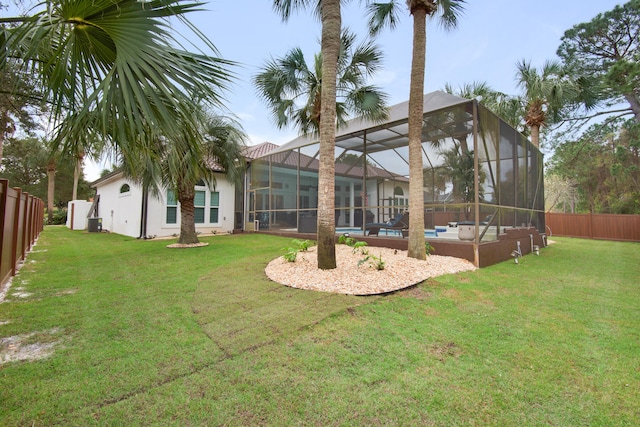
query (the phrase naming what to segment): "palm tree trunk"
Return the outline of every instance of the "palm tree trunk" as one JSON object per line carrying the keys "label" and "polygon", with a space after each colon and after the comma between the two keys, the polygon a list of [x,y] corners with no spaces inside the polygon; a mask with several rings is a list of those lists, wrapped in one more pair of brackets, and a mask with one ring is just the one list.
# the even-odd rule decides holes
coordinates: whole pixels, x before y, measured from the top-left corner
{"label": "palm tree trunk", "polygon": [[55,190],[55,182],[56,164],[52,160],[47,166],[47,177],[48,181],[47,198],[47,220],[50,225],[53,221],[54,200]]}
{"label": "palm tree trunk", "polygon": [[535,147],[539,149],[540,130],[540,126],[538,125],[532,125],[530,126],[531,134],[531,142]]}
{"label": "palm tree trunk", "polygon": [[82,171],[82,164],[84,156],[84,153],[79,153],[77,156],[76,160],[76,164],[74,170],[74,182],[73,187],[72,200],[77,200],[77,195],[80,172]]}
{"label": "palm tree trunk", "polygon": [[426,253],[424,231],[424,206],[422,140],[422,131],[424,88],[424,80],[426,45],[426,20],[427,10],[423,7],[416,7],[411,10],[413,17],[413,48],[408,117],[409,157],[410,176],[409,189],[409,223],[408,256],[414,258],[422,260],[426,259]]}
{"label": "palm tree trunk", "polygon": [[341,20],[340,0],[322,0],[321,5],[322,35],[321,45],[322,55],[322,83],[320,129],[318,208],[317,230],[318,250],[317,259],[319,269],[336,269],[335,238],[335,141],[336,125],[336,95],[337,63],[340,46]]}
{"label": "palm tree trunk", "polygon": [[183,183],[179,183],[178,186],[178,194],[177,194],[180,205],[181,222],[180,227],[180,235],[178,241],[179,244],[195,244],[199,243],[196,232],[195,225],[195,206],[194,208],[195,192],[194,185],[190,185]]}

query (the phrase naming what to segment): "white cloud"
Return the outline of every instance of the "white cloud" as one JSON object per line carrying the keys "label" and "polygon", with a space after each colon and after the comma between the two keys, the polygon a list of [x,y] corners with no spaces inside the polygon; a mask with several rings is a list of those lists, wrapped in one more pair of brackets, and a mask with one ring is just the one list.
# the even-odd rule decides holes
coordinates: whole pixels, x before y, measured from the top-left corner
{"label": "white cloud", "polygon": [[106,166],[100,164],[92,160],[85,160],[83,167],[84,177],[88,182],[92,182],[100,178],[100,174],[102,170],[106,168]]}

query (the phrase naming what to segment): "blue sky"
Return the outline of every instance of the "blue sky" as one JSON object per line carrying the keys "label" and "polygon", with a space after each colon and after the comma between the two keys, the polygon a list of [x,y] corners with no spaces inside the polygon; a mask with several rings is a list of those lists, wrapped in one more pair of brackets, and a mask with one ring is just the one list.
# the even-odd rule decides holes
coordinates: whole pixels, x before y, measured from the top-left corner
{"label": "blue sky", "polygon": [[[511,94],[519,93],[515,80],[515,63],[524,58],[539,67],[547,60],[557,59],[555,53],[563,33],[574,25],[589,21],[598,14],[612,9],[624,1],[606,0],[593,1],[579,0],[469,0],[456,30],[446,32],[435,21],[427,22],[427,51],[425,81],[425,93],[442,89],[447,82],[455,87],[475,81],[486,81],[492,88]],[[294,129],[278,130],[270,121],[266,107],[256,95],[250,80],[270,57],[280,57],[294,47],[300,47],[310,60],[319,49],[320,24],[309,11],[297,12],[285,23],[274,13],[271,0],[244,2],[230,0],[212,0],[204,6],[205,10],[191,14],[190,19],[215,44],[221,57],[240,63],[234,69],[237,79],[226,96],[228,109],[238,117],[249,137],[249,145],[268,141],[281,145],[297,136]],[[390,96],[390,105],[408,100],[412,38],[412,19],[406,11],[402,15],[401,25],[393,31],[386,30],[376,39],[384,54],[384,68],[372,82],[382,87]],[[364,7],[359,0],[352,0],[343,10],[343,23],[363,37],[367,34],[365,28]],[[86,178],[90,181],[97,178],[101,169],[106,166],[87,163],[85,169]]]}

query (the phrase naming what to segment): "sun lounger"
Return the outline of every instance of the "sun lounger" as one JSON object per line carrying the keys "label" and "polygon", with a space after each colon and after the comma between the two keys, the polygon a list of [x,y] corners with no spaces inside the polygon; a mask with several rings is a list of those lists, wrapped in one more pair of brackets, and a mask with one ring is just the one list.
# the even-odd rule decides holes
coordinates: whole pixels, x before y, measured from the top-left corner
{"label": "sun lounger", "polygon": [[369,223],[365,225],[367,231],[369,236],[379,236],[380,229],[398,231],[403,238],[407,235],[409,226],[409,216],[408,211],[404,213],[398,214],[395,218],[388,222],[378,223]]}

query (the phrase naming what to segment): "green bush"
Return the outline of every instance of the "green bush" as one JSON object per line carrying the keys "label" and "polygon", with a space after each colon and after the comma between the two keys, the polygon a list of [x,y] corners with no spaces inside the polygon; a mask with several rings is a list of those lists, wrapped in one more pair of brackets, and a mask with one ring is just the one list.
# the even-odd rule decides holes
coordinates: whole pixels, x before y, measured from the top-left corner
{"label": "green bush", "polygon": [[56,209],[58,210],[54,210],[51,221],[47,221],[48,225],[62,225],[66,224],[67,218],[67,210],[65,209]]}

